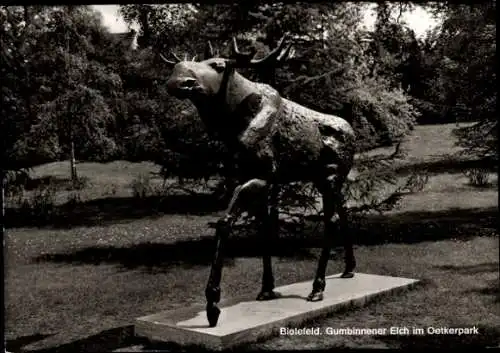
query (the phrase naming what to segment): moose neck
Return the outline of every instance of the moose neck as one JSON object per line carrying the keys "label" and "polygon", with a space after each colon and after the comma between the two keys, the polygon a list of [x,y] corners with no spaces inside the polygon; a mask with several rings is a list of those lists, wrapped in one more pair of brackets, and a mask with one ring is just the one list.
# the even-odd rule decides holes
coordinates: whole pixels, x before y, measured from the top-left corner
{"label": "moose neck", "polygon": [[255,90],[257,83],[251,81],[247,79],[234,70],[234,68],[228,67],[223,74],[219,91],[216,95],[202,100],[194,100],[192,101],[199,111],[200,115],[211,114],[218,114],[229,115],[234,112],[242,101]]}
{"label": "moose neck", "polygon": [[[226,105],[229,112],[231,113],[235,111],[243,100],[249,95],[255,92],[258,84],[247,79],[243,76],[234,70],[233,71],[231,76],[230,76],[226,87],[220,87],[225,89],[225,96],[224,101]],[[224,94],[223,92],[220,93]]]}

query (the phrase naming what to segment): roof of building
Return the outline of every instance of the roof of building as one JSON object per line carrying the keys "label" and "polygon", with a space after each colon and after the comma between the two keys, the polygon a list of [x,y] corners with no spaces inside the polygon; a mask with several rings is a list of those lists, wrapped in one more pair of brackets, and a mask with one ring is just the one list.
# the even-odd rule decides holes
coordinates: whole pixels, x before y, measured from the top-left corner
{"label": "roof of building", "polygon": [[112,38],[118,43],[124,46],[129,47],[133,50],[137,48],[137,42],[138,32],[133,29],[132,28],[129,32],[115,33],[110,33]]}

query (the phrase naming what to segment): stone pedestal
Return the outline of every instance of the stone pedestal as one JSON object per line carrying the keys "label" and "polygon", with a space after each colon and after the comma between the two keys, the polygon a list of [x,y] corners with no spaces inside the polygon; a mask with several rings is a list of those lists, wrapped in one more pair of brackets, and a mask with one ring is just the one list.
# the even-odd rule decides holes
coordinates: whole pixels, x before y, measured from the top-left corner
{"label": "stone pedestal", "polygon": [[216,327],[210,328],[207,321],[204,304],[176,310],[163,312],[138,318],[135,324],[135,335],[149,338],[153,341],[172,342],[182,345],[200,345],[206,348],[219,350],[258,340],[267,337],[280,334],[282,328],[300,327],[305,322],[334,312],[340,309],[353,305],[360,306],[364,305],[371,299],[383,294],[390,294],[396,291],[408,288],[416,284],[418,280],[405,278],[356,273],[355,277],[350,279],[342,279],[339,274],[326,277],[325,300],[318,302],[309,302],[305,300],[311,289],[312,281],[297,283],[275,288],[282,296],[277,299],[269,301],[255,301],[255,294],[251,297],[230,299],[221,302],[219,306],[222,311]]}

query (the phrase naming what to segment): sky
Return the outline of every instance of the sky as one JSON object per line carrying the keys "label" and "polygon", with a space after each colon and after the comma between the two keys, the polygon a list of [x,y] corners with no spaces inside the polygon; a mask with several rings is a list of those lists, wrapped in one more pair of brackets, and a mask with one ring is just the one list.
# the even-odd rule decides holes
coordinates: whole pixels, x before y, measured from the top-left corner
{"label": "sky", "polygon": [[[421,7],[417,5],[416,9],[411,12],[404,14],[402,17],[415,32],[418,37],[424,36],[427,30],[437,25],[436,20],[432,18],[432,16]],[[123,20],[118,14],[118,5],[92,5],[92,7],[100,12],[103,18],[103,24],[112,32],[127,32],[127,26]],[[365,12],[364,23],[368,29],[372,29],[375,21],[375,14],[369,10]],[[137,29],[139,28],[135,27],[133,28]]]}

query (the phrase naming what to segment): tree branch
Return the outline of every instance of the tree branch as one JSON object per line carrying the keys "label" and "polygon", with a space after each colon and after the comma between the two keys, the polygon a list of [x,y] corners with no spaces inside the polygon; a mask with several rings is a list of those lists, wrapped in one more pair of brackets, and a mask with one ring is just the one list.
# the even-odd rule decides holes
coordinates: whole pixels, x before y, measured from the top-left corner
{"label": "tree branch", "polygon": [[343,72],[345,69],[341,67],[337,69],[331,70],[323,74],[315,76],[310,77],[302,75],[297,78],[297,79],[290,81],[290,85],[287,86],[287,88],[297,84],[307,84],[314,81],[319,80],[328,76],[337,74]]}

